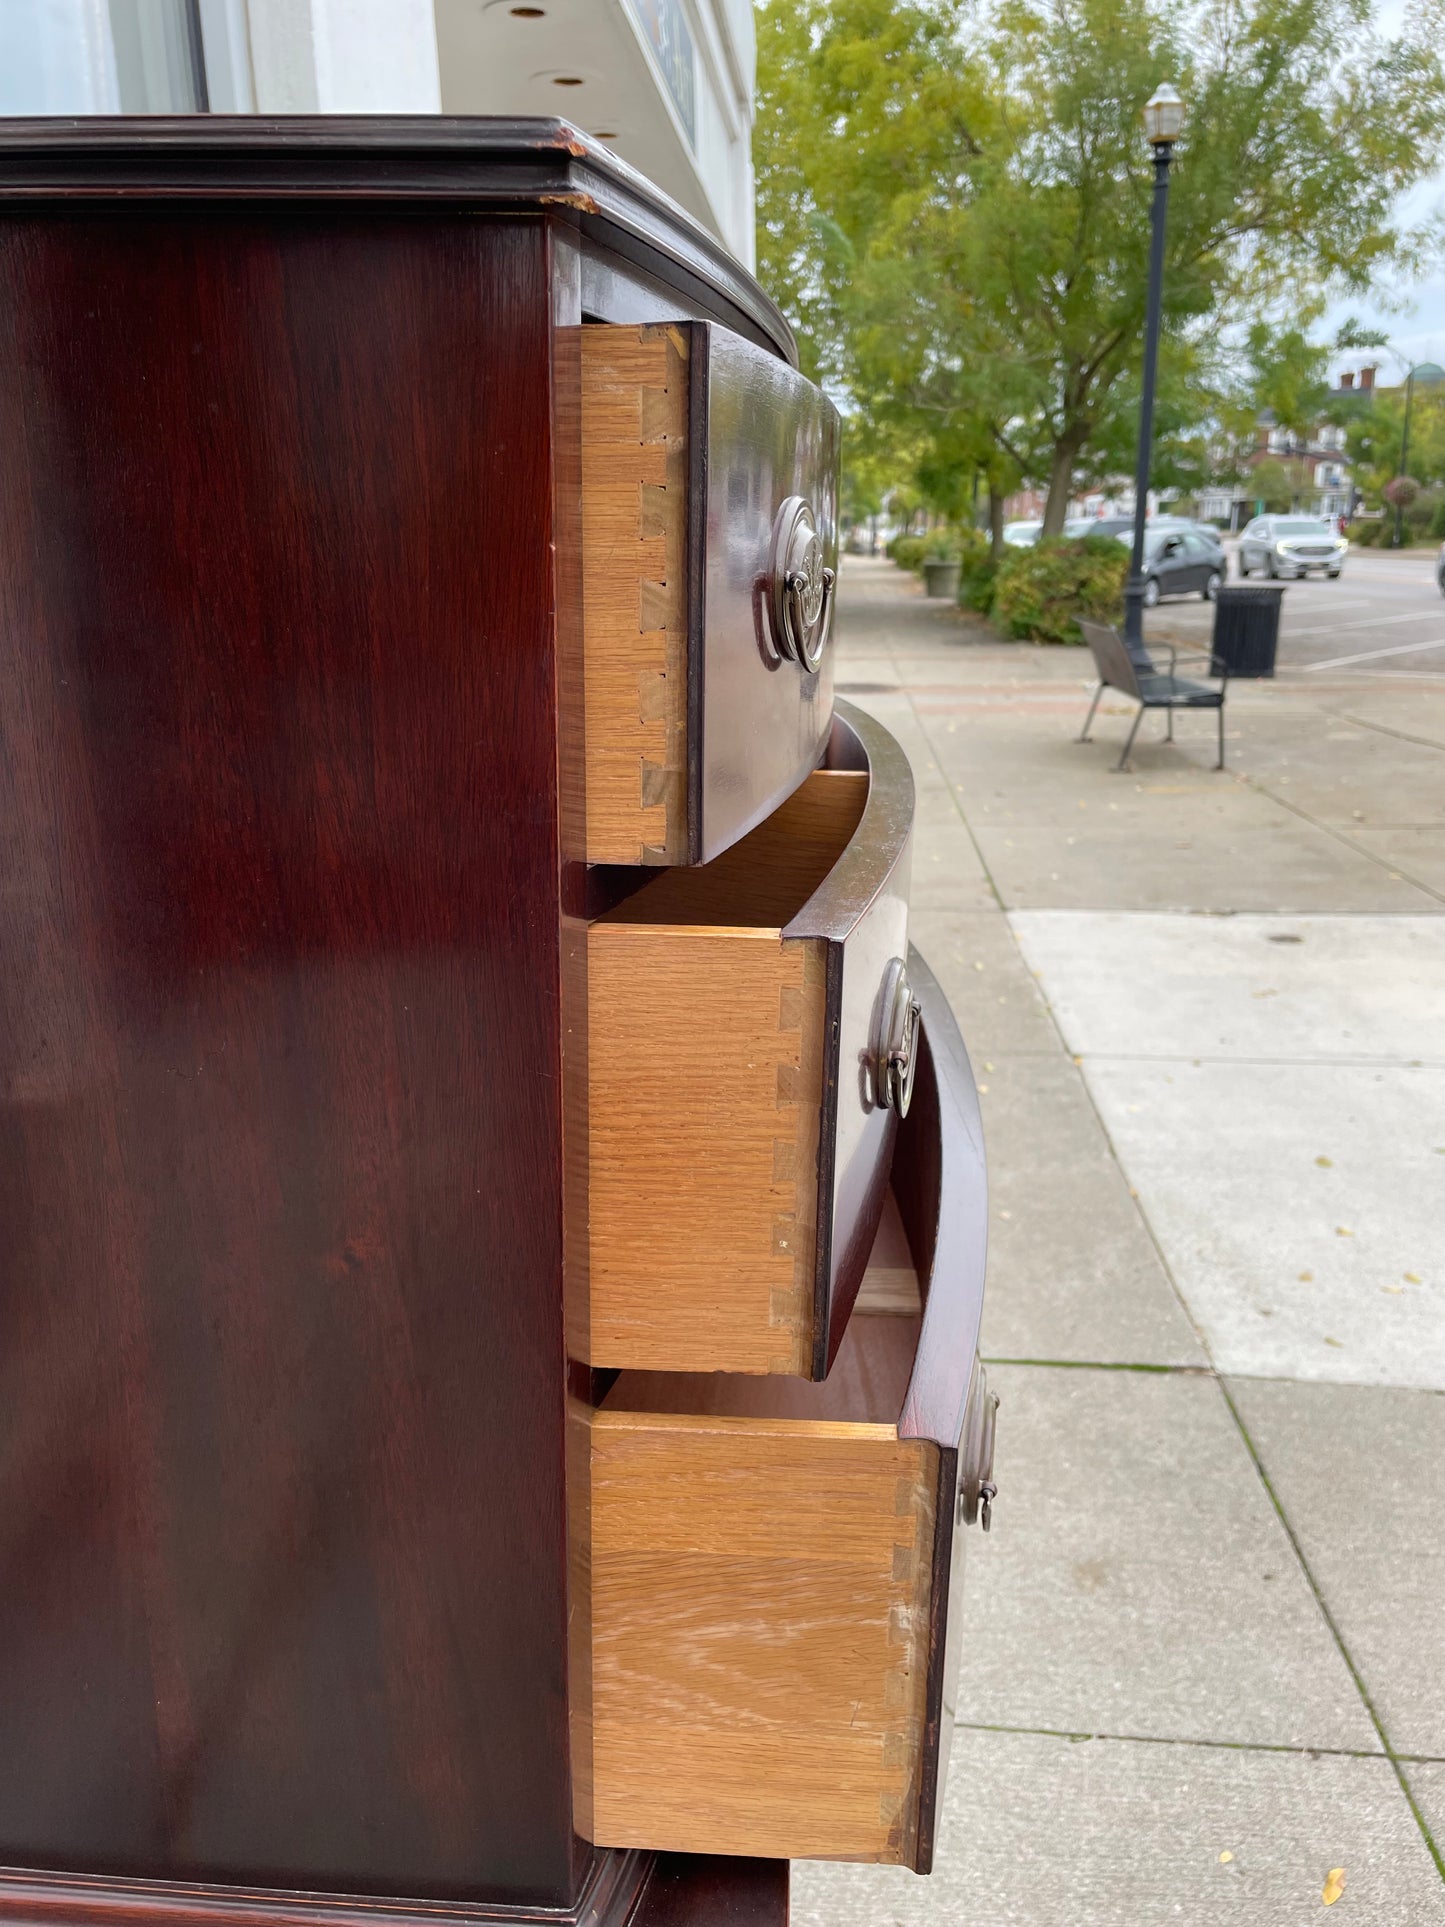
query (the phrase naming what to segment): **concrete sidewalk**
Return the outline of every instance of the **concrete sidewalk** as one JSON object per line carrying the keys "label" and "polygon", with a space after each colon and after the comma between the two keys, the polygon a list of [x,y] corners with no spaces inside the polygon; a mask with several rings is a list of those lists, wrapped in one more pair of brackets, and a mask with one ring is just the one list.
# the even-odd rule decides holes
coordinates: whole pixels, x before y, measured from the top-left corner
{"label": "concrete sidewalk", "polygon": [[993,1194],[985,1350],[1001,1396],[995,1532],[971,1539],[956,1735],[935,1876],[799,1862],[793,1871],[796,1927],[1141,1927],[1151,1922],[1284,1924],[1317,1918],[1329,1869],[1347,1871],[1334,1920],[1413,1927],[1445,1918],[1445,1495],[1445,680],[1236,685],[1229,701],[1231,771],[1212,771],[1212,717],[1179,718],[1172,747],[1148,718],[1130,776],[1110,773],[1132,705],[1105,703],[1092,745],[1074,743],[1092,684],[1084,652],[1003,644],[922,595],[889,564],[849,559],[841,583],[838,689],[884,720],[908,749],[920,788],[912,932],[955,1003],[982,1091]]}

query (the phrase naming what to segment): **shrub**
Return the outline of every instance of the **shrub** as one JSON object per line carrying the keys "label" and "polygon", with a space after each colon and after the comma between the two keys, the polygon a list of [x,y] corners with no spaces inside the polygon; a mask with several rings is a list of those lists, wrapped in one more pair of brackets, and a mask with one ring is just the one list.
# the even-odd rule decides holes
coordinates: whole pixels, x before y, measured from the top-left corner
{"label": "shrub", "polygon": [[961,606],[987,616],[992,611],[997,571],[992,559],[991,544],[988,537],[975,529],[960,532],[958,554],[960,565],[959,601]]}
{"label": "shrub", "polygon": [[1429,529],[1429,535],[1434,540],[1445,540],[1445,494],[1443,494],[1436,508]]}
{"label": "shrub", "polygon": [[1129,551],[1113,537],[1090,536],[1076,540],[1047,539],[1027,548],[1009,549],[999,567],[993,595],[993,615],[1004,633],[1014,638],[1061,643],[1080,643],[1077,617],[1116,622],[1122,613],[1123,590],[1128,571]]}
{"label": "shrub", "polygon": [[1445,493],[1435,487],[1424,487],[1418,494],[1403,510],[1403,521],[1418,539],[1426,538],[1433,525],[1438,511],[1445,500]]}
{"label": "shrub", "polygon": [[965,532],[944,527],[931,532],[926,539],[925,560],[956,560],[960,558]]}
{"label": "shrub", "polygon": [[1373,547],[1379,542],[1381,530],[1384,524],[1374,520],[1360,520],[1351,524],[1349,534],[1350,544],[1365,547]]}
{"label": "shrub", "polygon": [[899,567],[916,572],[921,569],[928,540],[924,535],[908,534],[896,538],[889,546],[892,557]]}

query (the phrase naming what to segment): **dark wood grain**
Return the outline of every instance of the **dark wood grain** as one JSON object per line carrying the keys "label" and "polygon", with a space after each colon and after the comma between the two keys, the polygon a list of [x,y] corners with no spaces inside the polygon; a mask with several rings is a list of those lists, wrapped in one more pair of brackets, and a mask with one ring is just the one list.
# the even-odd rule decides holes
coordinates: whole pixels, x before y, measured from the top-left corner
{"label": "dark wood grain", "polygon": [[7,211],[0,224],[0,697],[0,1249],[0,1859],[24,1867],[566,1905],[574,1898],[566,1733],[556,748],[549,505],[549,316],[542,220],[278,205]]}
{"label": "dark wood grain", "polygon": [[908,976],[921,1010],[919,1062],[909,1114],[899,1128],[891,1180],[924,1294],[924,1311],[918,1349],[899,1424],[900,1436],[930,1438],[946,1448],[956,1448],[961,1437],[981,1324],[987,1251],[987,1171],[977,1089],[959,1027],[946,998],[921,953],[909,945]]}
{"label": "dark wood grain", "polygon": [[908,1116],[899,1127],[891,1183],[924,1292],[923,1320],[899,1426],[900,1435],[933,1439],[940,1447],[929,1613],[929,1657],[919,1791],[919,1822],[913,1866],[920,1875],[931,1871],[953,1718],[952,1702],[961,1633],[962,1547],[956,1547],[960,1449],[969,1415],[969,1395],[982,1396],[981,1377],[975,1375],[984,1294],[987,1236],[987,1172],[977,1089],[959,1027],[946,998],[920,952],[910,944],[906,968],[921,1010],[920,1057]]}
{"label": "dark wood grain", "polygon": [[509,213],[551,213],[712,316],[797,365],[796,339],[777,306],[721,242],[665,193],[571,123],[551,118],[416,116],[205,116],[0,120],[0,200],[343,199],[463,205]]}
{"label": "dark wood grain", "polygon": [[851,703],[838,702],[825,766],[868,773],[867,801],[857,829],[828,876],[784,932],[788,936],[820,936],[828,942],[825,1084],[819,1155],[820,1202],[814,1287],[813,1376],[824,1377],[837,1355],[878,1228],[898,1124],[896,1113],[880,1104],[867,1066],[878,1039],[884,978],[890,961],[905,952],[915,792],[911,768],[899,744],[881,724]]}
{"label": "dark wood grain", "polygon": [[599,1856],[597,1869],[568,1908],[391,1901],[61,1875],[33,1875],[0,1871],[0,1920],[18,1927],[494,1927],[700,1927],[787,1927],[789,1863],[782,1861],[690,1855],[660,1855],[626,1851]]}
{"label": "dark wood grain", "polygon": [[787,1861],[688,1855],[661,1855],[632,1927],[786,1927],[789,1915],[789,1865]]}
{"label": "dark wood grain", "polygon": [[118,1878],[0,1871],[0,1921],[19,1927],[495,1927],[634,1927],[637,1905],[660,1861],[644,1852],[626,1851],[598,1855],[569,1906],[411,1900],[279,1891]]}

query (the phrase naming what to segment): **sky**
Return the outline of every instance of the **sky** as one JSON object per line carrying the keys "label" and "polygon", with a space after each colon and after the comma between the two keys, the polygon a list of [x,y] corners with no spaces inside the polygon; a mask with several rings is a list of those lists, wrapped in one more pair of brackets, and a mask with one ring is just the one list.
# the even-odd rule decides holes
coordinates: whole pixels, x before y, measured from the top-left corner
{"label": "sky", "polygon": [[[1351,316],[1386,333],[1401,357],[1411,364],[1431,360],[1445,367],[1445,261],[1438,260],[1432,274],[1426,280],[1389,291],[1403,298],[1404,306],[1356,297],[1332,304],[1320,326],[1320,333],[1328,339]],[[1406,195],[1398,212],[1411,225],[1445,209],[1445,170]],[[1402,367],[1386,353],[1374,354],[1357,350],[1334,358],[1332,372],[1357,369],[1373,358],[1379,361],[1381,383],[1392,384],[1401,379]]]}
{"label": "sky", "polygon": [[[1408,364],[1430,360],[1445,366],[1445,259],[1437,258],[1432,274],[1418,283],[1387,291],[1402,300],[1369,302],[1358,297],[1333,304],[1321,323],[1320,334],[1328,339],[1350,315],[1384,332]],[[1443,168],[1404,197],[1396,213],[1408,225],[1416,225],[1445,210],[1445,172]],[[1386,33],[1400,30],[1407,0],[1381,0],[1375,11],[1376,24]],[[1401,379],[1401,364],[1382,352],[1379,357],[1381,382],[1392,383]],[[1331,371],[1357,369],[1372,357],[1356,350],[1335,359]]]}

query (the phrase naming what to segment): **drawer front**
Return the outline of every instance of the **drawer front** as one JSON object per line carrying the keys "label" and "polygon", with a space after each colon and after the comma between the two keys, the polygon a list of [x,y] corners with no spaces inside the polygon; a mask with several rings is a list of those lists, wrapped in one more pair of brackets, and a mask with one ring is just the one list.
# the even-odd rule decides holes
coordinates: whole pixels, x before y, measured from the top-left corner
{"label": "drawer front", "polygon": [[884,1258],[882,1304],[853,1318],[828,1383],[678,1373],[623,1372],[599,1409],[574,1408],[588,1468],[579,1608],[587,1618],[590,1699],[573,1727],[578,1829],[601,1845],[886,1862],[928,1871],[951,1722],[960,1602],[957,1550],[963,1524],[991,1490],[992,1407],[975,1354],[982,1285],[982,1170],[972,1091],[940,1088],[967,1060],[926,1044],[920,1124],[898,1148],[919,1153],[918,1169],[898,1168],[895,1194],[906,1250],[927,1254],[903,1293],[896,1252]]}
{"label": "drawer front", "polygon": [[761,821],[817,762],[828,739],[833,705],[832,594],[828,588],[802,662],[789,652],[787,612],[779,607],[782,576],[789,570],[835,575],[838,565],[837,492],[840,429],[836,411],[821,391],[781,361],[718,326],[698,324],[694,342],[706,365],[705,456],[693,484],[705,496],[699,737],[695,779],[699,858],[705,862]]}
{"label": "drawer front", "polygon": [[814,767],[827,741],[832,710],[831,579],[837,565],[838,420],[827,398],[785,363],[712,323],[586,326],[581,330],[582,537],[586,858],[613,864],[694,864],[710,860],[761,821]]}
{"label": "drawer front", "polygon": [[825,941],[827,958],[825,1077],[820,1128],[821,1203],[814,1282],[811,1376],[824,1377],[838,1349],[877,1228],[900,1113],[898,1089],[890,1089],[884,1062],[889,1037],[904,1054],[903,1075],[911,1073],[911,994],[907,967],[909,890],[915,791],[906,756],[887,730],[853,705],[839,703],[829,749],[830,767],[868,772],[868,806],[846,853],[785,934]]}
{"label": "drawer front", "polygon": [[898,1112],[881,1099],[876,1067],[885,1006],[906,948],[906,895],[913,788],[905,757],[878,724],[840,710],[827,767],[813,775],[755,831],[709,865],[663,873],[588,931],[588,1274],[585,1329],[572,1335],[578,1355],[599,1366],[823,1376],[838,1346],[879,1216]]}

